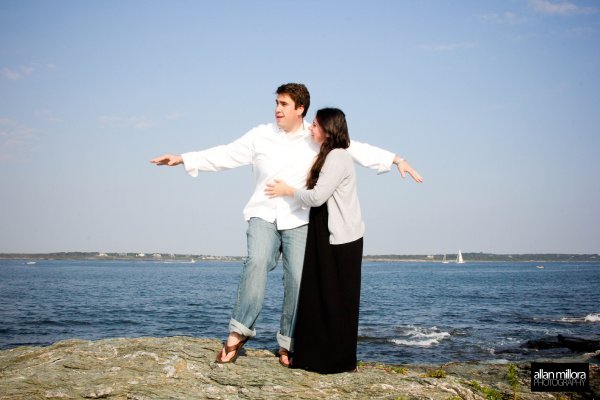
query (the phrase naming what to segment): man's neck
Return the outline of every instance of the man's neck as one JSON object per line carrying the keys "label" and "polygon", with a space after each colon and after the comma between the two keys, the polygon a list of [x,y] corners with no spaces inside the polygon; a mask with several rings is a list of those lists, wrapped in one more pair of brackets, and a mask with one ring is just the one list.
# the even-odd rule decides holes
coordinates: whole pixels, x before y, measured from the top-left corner
{"label": "man's neck", "polygon": [[301,118],[291,129],[287,130],[283,129],[286,134],[292,134],[297,132],[303,129],[304,127],[304,122]]}

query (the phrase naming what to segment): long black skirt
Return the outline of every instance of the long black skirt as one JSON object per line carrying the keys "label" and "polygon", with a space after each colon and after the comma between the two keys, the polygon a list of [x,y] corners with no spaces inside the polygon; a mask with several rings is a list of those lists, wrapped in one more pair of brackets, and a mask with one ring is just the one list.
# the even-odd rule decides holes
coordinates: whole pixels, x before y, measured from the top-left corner
{"label": "long black skirt", "polygon": [[339,245],[329,244],[328,215],[327,204],[311,209],[308,230],[306,250],[300,288],[296,327],[294,337],[294,348],[293,367],[323,373],[337,373],[355,370],[357,363],[356,353],[357,345],[363,239]]}

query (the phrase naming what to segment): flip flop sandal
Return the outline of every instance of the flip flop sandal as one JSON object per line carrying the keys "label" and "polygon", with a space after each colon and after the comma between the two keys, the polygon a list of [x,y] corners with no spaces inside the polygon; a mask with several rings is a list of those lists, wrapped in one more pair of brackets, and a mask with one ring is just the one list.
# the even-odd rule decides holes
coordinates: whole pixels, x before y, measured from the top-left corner
{"label": "flip flop sandal", "polygon": [[225,355],[226,355],[232,352],[235,352],[234,356],[229,360],[227,361],[223,361],[222,356],[223,351],[221,349],[217,355],[215,362],[220,363],[234,363],[236,360],[238,356],[241,349],[244,345],[249,339],[251,337],[245,337],[245,338],[236,344],[237,345],[229,346],[225,345],[223,348],[225,349]]}

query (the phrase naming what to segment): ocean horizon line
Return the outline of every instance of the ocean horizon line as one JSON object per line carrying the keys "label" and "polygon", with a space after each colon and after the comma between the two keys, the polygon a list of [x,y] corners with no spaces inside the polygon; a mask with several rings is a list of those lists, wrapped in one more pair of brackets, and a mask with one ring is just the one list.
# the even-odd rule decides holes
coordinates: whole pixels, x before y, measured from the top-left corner
{"label": "ocean horizon line", "polygon": [[[180,261],[187,260],[188,262],[205,261],[243,261],[246,256],[236,255],[220,255],[162,252],[125,252],[68,251],[64,252],[12,252],[0,253],[0,259],[19,259],[74,260],[78,259],[85,260],[129,260],[152,261]],[[504,261],[513,262],[600,262],[600,254],[590,253],[498,253],[476,252],[460,252],[465,262],[500,262]],[[458,253],[410,254],[369,254],[363,255],[363,261],[372,262],[438,262],[455,263],[458,257]]]}

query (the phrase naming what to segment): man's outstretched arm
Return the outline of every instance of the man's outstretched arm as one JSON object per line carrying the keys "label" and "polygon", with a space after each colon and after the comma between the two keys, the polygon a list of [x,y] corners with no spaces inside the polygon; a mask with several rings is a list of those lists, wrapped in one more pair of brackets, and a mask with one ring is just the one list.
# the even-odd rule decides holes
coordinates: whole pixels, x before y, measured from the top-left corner
{"label": "man's outstretched arm", "polygon": [[397,166],[398,170],[403,178],[405,177],[407,172],[417,183],[424,182],[422,178],[412,167],[408,162],[399,156],[393,153],[373,145],[351,140],[350,146],[347,150],[356,162],[365,167],[376,170],[379,173],[389,172],[394,164]]}
{"label": "man's outstretched arm", "polygon": [[150,160],[150,162],[159,165],[175,166],[183,164],[185,169],[192,177],[196,177],[199,171],[212,172],[235,168],[252,163],[253,143],[255,137],[258,131],[253,129],[233,142],[226,145],[220,145],[204,150],[185,153],[179,155],[167,154]]}

